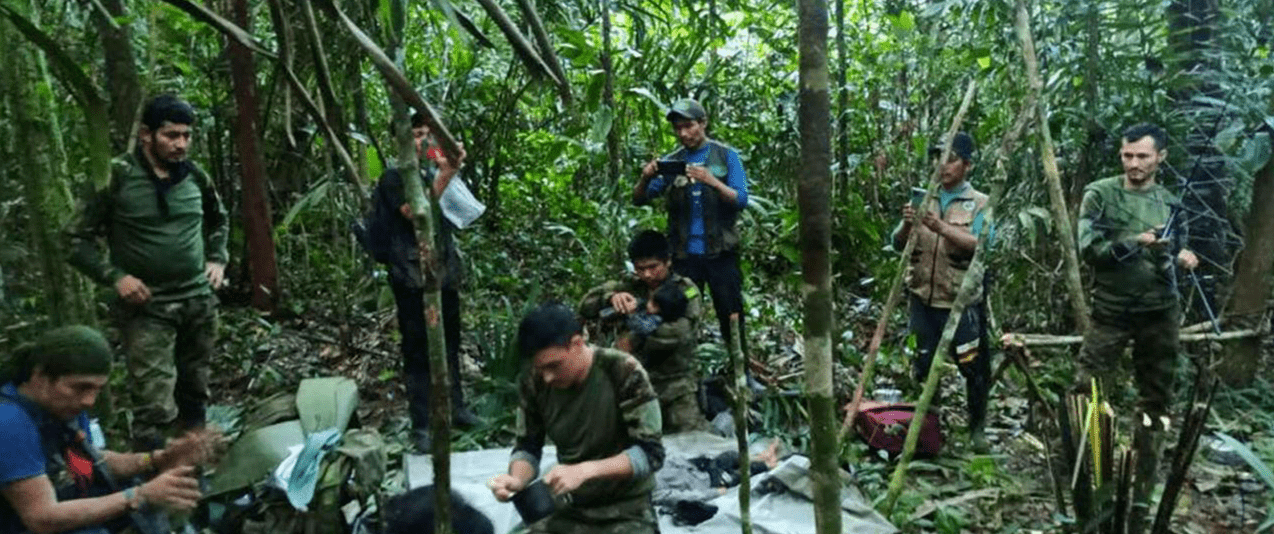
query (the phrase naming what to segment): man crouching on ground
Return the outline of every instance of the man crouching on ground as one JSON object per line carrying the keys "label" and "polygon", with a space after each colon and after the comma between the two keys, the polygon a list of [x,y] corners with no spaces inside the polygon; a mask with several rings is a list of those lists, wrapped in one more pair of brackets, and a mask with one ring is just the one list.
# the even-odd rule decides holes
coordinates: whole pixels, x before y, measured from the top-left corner
{"label": "man crouching on ground", "polygon": [[661,439],[661,415],[658,401],[644,369],[634,357],[621,351],[587,345],[574,312],[561,303],[547,303],[536,308],[523,319],[518,330],[518,348],[531,367],[520,379],[520,406],[516,442],[507,474],[497,475],[488,483],[497,499],[505,502],[535,479],[545,438],[552,438],[560,462],[542,478],[560,502],[570,502],[530,527],[532,532],[614,534],[655,533],[659,530],[651,499],[655,471],[661,467],[665,455]]}

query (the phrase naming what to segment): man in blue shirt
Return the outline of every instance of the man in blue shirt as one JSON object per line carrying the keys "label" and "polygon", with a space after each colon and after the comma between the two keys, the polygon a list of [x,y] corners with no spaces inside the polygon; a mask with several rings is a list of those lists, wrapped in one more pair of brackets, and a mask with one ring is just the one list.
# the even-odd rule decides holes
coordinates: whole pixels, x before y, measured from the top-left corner
{"label": "man in blue shirt", "polygon": [[707,116],[703,107],[693,99],[682,99],[673,104],[665,116],[682,147],[664,157],[665,162],[685,162],[684,171],[659,173],[659,160],[652,160],[645,165],[633,193],[633,204],[640,206],[659,196],[665,197],[668,214],[668,236],[673,252],[673,271],[690,279],[701,287],[707,284],[723,337],[728,345],[731,338],[729,320],[732,315],[738,315],[741,349],[747,354],[747,341],[743,309],[742,278],[738,263],[738,242],[737,218],[747,204],[747,177],[736,150],[706,136]]}
{"label": "man in blue shirt", "polygon": [[[176,511],[192,510],[201,496],[192,465],[206,461],[220,435],[203,429],[171,442],[165,449],[142,453],[100,452],[101,465],[94,465],[94,447],[87,436],[89,423],[86,412],[107,382],[111,365],[111,350],[99,332],[84,326],[69,326],[45,332],[33,346],[17,354],[15,375],[0,388],[0,428],[5,428],[0,447],[0,534],[51,533],[103,534],[120,531],[128,526],[127,514],[153,505]],[[120,489],[106,480],[105,468],[113,480],[127,480],[137,476],[153,475],[149,481]]]}

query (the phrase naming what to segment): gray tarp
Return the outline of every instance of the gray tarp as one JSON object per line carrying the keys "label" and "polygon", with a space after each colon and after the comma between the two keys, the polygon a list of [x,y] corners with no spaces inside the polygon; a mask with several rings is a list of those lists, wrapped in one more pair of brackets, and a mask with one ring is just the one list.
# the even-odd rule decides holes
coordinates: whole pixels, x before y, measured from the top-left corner
{"label": "gray tarp", "polygon": [[[760,495],[754,490],[751,505],[753,531],[757,534],[810,534],[814,532],[813,505],[808,498],[807,458],[792,455],[772,471],[753,477],[752,487],[757,488],[773,477],[788,490]],[[506,470],[509,458],[509,448],[455,453],[451,457],[452,488],[491,519],[497,533],[508,533],[521,521],[511,504],[497,502],[485,484],[491,477]],[[656,502],[697,496],[719,508],[715,516],[698,526],[675,526],[667,515],[661,513],[660,526],[662,534],[733,534],[740,531],[737,487],[719,496],[716,490],[704,490],[707,476],[697,477],[692,473],[679,474],[670,469],[667,474],[661,470],[655,495]],[[665,436],[664,443],[667,454],[666,467],[688,465],[687,459],[705,456],[715,457],[723,451],[735,449],[735,441],[706,433],[689,433]],[[899,531],[876,512],[855,486],[847,483],[842,492],[842,520],[844,533],[891,534]],[[408,488],[429,485],[432,481],[432,463],[427,455],[408,455],[405,459]],[[546,445],[541,464],[542,473],[556,462],[555,449]]]}

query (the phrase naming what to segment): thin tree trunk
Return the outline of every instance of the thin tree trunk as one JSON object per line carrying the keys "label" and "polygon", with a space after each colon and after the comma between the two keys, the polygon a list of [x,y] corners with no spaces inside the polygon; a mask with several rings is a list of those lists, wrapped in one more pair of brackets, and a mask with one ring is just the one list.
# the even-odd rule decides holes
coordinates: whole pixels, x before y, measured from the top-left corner
{"label": "thin tree trunk", "polygon": [[1089,328],[1090,314],[1081,280],[1074,227],[1066,203],[1066,198],[1061,186],[1055,152],[1048,120],[1047,105],[1043,97],[1043,83],[1040,76],[1028,11],[1024,0],[1016,0],[1016,30],[1022,45],[1029,85],[1036,107],[1036,122],[1039,129],[1043,165],[1054,223],[1062,249],[1064,264],[1064,274],[1076,326],[1081,334]]}
{"label": "thin tree trunk", "polygon": [[[91,8],[98,30],[105,60],[105,75],[109,92],[111,128],[110,133],[112,151],[117,154],[126,151],[135,128],[138,123],[136,119],[142,98],[142,90],[131,39],[131,30],[129,24],[119,25],[115,19],[126,16],[124,0],[101,0],[101,9]],[[98,0],[88,0],[90,4]]]}
{"label": "thin tree trunk", "polygon": [[[404,197],[411,205],[417,242],[420,249],[420,269],[423,280],[423,299],[431,376],[430,415],[435,496],[434,532],[441,534],[452,534],[450,487],[451,388],[447,357],[444,317],[441,311],[440,283],[445,265],[437,245],[440,211],[433,194],[427,194],[420,179],[419,163],[411,128],[408,106],[404,96],[392,86],[391,78],[386,76],[398,149],[398,168],[404,187]],[[396,17],[390,30],[390,51],[394,67],[400,71],[404,68],[404,54],[402,50],[402,39],[406,13],[404,0],[393,0],[393,10],[402,15]]]}
{"label": "thin tree trunk", "polygon": [[614,98],[614,69],[612,60],[611,39],[611,12],[609,0],[601,0],[602,22],[602,51],[600,60],[605,76],[603,88],[603,103],[612,113],[612,122],[606,138],[609,183],[618,185],[620,178],[619,130],[614,126],[619,117]]}
{"label": "thin tree trunk", "polygon": [[[248,249],[247,259],[252,281],[252,304],[257,310],[273,313],[278,297],[278,277],[272,229],[270,207],[266,191],[263,160],[259,151],[259,137],[256,126],[257,110],[256,77],[254,61],[250,50],[237,42],[228,39],[228,49],[236,108],[235,143],[239,158],[243,195],[242,212],[245,237]],[[232,8],[235,23],[244,28],[250,28],[248,0],[235,0]]]}
{"label": "thin tree trunk", "polygon": [[478,2],[502,31],[520,59],[529,67],[532,72],[544,75],[560,87],[566,84],[565,80],[559,78],[555,72],[545,62],[526,38],[522,34],[503,10],[494,0],[478,0]]}
{"label": "thin tree trunk", "polygon": [[339,99],[335,95],[322,38],[319,31],[310,2],[301,1],[301,10],[306,26],[308,39],[314,62],[314,68],[320,91],[325,113],[328,123],[336,127],[337,141],[348,150],[350,145],[346,131],[347,123],[344,118]]}
{"label": "thin tree trunk", "polygon": [[834,327],[833,298],[830,268],[831,240],[831,140],[829,74],[827,59],[828,14],[826,0],[799,0],[799,104],[801,155],[798,189],[804,308],[806,390],[809,410],[812,452],[810,473],[814,488],[816,531],[820,534],[841,534],[841,484],[834,404],[832,344]]}
{"label": "thin tree trunk", "polygon": [[[1250,209],[1244,221],[1245,248],[1239,253],[1236,263],[1233,287],[1243,289],[1234,293],[1227,314],[1228,321],[1239,329],[1257,328],[1264,317],[1267,299],[1270,294],[1270,273],[1274,260],[1274,157],[1256,175],[1253,187]],[[1252,337],[1228,345],[1225,355],[1217,369],[1217,373],[1227,384],[1246,384],[1256,376],[1260,366],[1262,337]]]}
{"label": "thin tree trunk", "polygon": [[[523,15],[524,20],[530,27],[534,36],[540,56],[559,80],[566,82],[567,76],[556,53],[549,35],[537,11],[533,0],[518,0],[518,5]],[[560,97],[564,105],[570,105],[572,100],[569,83],[560,83],[558,87]]]}
{"label": "thin tree trunk", "polygon": [[[844,21],[846,0],[836,0],[836,33],[837,61],[838,65],[836,83],[838,90],[838,101],[835,125],[837,137],[837,159],[839,172],[834,181],[835,186],[840,188],[839,192],[842,196],[842,201],[848,202],[850,189],[849,151],[849,90],[847,78],[848,66],[848,54],[845,33],[845,26]],[[837,191],[833,191],[831,195],[836,195]]]}
{"label": "thin tree trunk", "polygon": [[1086,25],[1085,44],[1085,65],[1083,86],[1085,125],[1086,136],[1084,148],[1078,155],[1077,173],[1073,176],[1069,188],[1068,205],[1077,206],[1082,198],[1083,187],[1095,179],[1094,173],[1102,166],[1098,163],[1101,152],[1100,142],[1103,133],[1097,121],[1098,89],[1100,70],[1100,32],[1101,2],[1093,0],[1086,6],[1085,21]]}
{"label": "thin tree trunk", "polygon": [[740,511],[741,534],[751,534],[750,504],[751,500],[749,434],[749,407],[751,400],[750,389],[747,384],[747,368],[748,356],[742,352],[738,313],[730,315],[730,335],[729,352],[731,363],[734,387],[734,397],[733,414],[739,461],[739,473],[738,498]]}

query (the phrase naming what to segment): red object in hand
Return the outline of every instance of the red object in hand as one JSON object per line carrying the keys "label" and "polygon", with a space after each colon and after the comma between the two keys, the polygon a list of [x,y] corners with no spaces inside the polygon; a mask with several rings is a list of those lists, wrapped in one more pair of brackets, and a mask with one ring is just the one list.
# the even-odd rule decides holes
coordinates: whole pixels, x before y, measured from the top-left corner
{"label": "red object in hand", "polygon": [[436,146],[430,146],[426,151],[426,158],[432,161],[437,161],[443,158],[444,154],[440,148]]}

